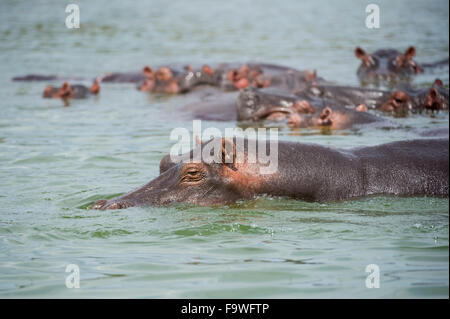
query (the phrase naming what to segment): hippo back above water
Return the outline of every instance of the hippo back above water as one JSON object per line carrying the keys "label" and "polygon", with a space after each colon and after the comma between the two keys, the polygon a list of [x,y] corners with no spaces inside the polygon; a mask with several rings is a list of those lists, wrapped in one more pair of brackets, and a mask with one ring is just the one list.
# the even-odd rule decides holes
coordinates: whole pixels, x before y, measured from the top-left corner
{"label": "hippo back above water", "polygon": [[[162,159],[160,166],[160,175],[147,184],[127,194],[108,200],[99,200],[93,205],[93,209],[119,209],[133,206],[166,205],[179,202],[210,206],[230,203],[243,199],[250,199],[260,195],[282,196],[311,201],[336,201],[372,195],[421,196],[448,196],[449,187],[448,174],[449,145],[448,139],[426,139],[396,142],[370,147],[366,147],[347,150],[335,149],[313,144],[282,142],[272,145],[268,140],[258,144],[253,140],[237,138],[233,139],[222,139],[216,138],[202,144],[190,152],[174,160],[168,155]],[[259,155],[261,146],[267,155],[275,151],[276,169],[265,173],[263,169],[272,166],[272,162],[261,162]],[[193,155],[199,152],[214,153],[216,161],[192,161]]]}

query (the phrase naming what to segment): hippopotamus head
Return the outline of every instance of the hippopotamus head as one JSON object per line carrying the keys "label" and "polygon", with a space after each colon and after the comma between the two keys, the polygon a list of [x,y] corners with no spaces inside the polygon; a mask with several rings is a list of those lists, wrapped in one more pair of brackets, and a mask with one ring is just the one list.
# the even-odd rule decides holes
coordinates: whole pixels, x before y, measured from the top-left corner
{"label": "hippopotamus head", "polygon": [[138,89],[142,91],[156,92],[169,93],[173,94],[180,93],[179,79],[174,75],[174,71],[169,68],[165,66],[160,68],[155,72],[148,66],[146,66],[142,69],[142,73],[144,77],[144,81],[138,85]]}
{"label": "hippopotamus head", "polygon": [[[215,138],[207,142],[201,144],[188,153],[182,155],[174,161],[168,155],[161,160],[160,167],[160,175],[149,183],[136,190],[122,196],[108,200],[100,200],[93,204],[93,209],[119,209],[133,206],[166,205],[177,202],[192,203],[205,206],[228,203],[253,196],[252,188],[259,183],[260,178],[259,171],[253,166],[248,164],[246,160],[240,162],[236,161],[236,140]],[[202,152],[202,160],[193,161],[194,155],[198,152]],[[211,155],[211,161],[204,160],[205,152]]]}
{"label": "hippopotamus head", "polygon": [[417,74],[422,72],[422,70],[413,58],[417,52],[413,46],[410,46],[404,53],[391,49],[384,49],[378,50],[371,54],[366,53],[362,48],[358,47],[355,50],[356,57],[361,60],[361,64],[357,72],[358,76],[363,83],[377,83],[380,81],[395,81],[399,79],[407,78],[411,75]]}
{"label": "hippopotamus head", "polygon": [[393,112],[399,114],[404,114],[412,110],[427,110],[436,111],[448,109],[448,90],[444,88],[441,79],[436,79],[432,86],[428,89],[410,90],[406,89],[394,91],[386,102],[380,106],[380,110],[387,112]]}
{"label": "hippopotamus head", "polygon": [[381,111],[387,112],[404,113],[409,111],[413,109],[412,101],[409,95],[405,92],[401,90],[398,90],[393,92],[389,98],[380,108]]}
{"label": "hippopotamus head", "polygon": [[319,127],[331,129],[340,129],[347,128],[349,125],[351,120],[347,114],[340,111],[336,110],[329,106],[325,106],[320,112],[315,113],[294,113],[289,116],[287,123],[289,127],[294,128]]}
{"label": "hippopotamus head", "polygon": [[43,97],[46,98],[58,98],[67,99],[73,96],[73,90],[70,85],[69,82],[64,82],[61,88],[54,87],[50,85],[46,86],[43,92]]}
{"label": "hippopotamus head", "polygon": [[47,85],[44,90],[42,95],[44,99],[45,98],[55,98],[59,97],[57,95],[60,89],[58,88],[56,88],[50,85]]}
{"label": "hippopotamus head", "polygon": [[96,95],[97,94],[100,92],[100,79],[98,78],[96,78],[91,86],[89,90],[91,93]]}

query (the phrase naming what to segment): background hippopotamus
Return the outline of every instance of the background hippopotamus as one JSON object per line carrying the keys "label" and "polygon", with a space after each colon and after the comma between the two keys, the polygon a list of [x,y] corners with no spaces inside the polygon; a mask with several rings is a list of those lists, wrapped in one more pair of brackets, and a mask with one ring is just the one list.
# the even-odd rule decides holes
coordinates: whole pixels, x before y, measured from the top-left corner
{"label": "background hippopotamus", "polygon": [[326,126],[332,129],[345,129],[353,126],[374,123],[380,123],[387,124],[387,121],[373,114],[367,113],[364,108],[348,108],[335,102],[336,101],[320,98],[308,98],[291,94],[285,94],[269,89],[255,89],[249,88],[240,92],[237,103],[237,119],[242,121],[281,120],[286,120],[288,125],[294,127],[307,127]]}
{"label": "background hippopotamus", "polygon": [[260,63],[246,63],[242,64],[232,63],[222,63],[216,66],[203,65],[201,68],[195,68],[189,65],[185,66],[183,70],[178,70],[168,66],[162,67],[155,71],[147,66],[143,69],[142,75],[145,78],[138,87],[142,91],[173,93],[184,93],[192,91],[195,87],[202,86],[212,86],[224,91],[234,91],[243,89],[249,87],[261,88],[270,86],[286,92],[290,92],[304,88],[307,83],[316,77],[316,72],[301,71],[286,67],[277,65]]}
{"label": "background hippopotamus", "polygon": [[313,82],[309,84],[307,88],[296,93],[297,96],[309,100],[317,98],[331,100],[338,104],[351,107],[356,107],[360,105],[364,105],[369,109],[377,109],[386,112],[392,112],[396,114],[402,114],[406,115],[409,111],[436,110],[444,110],[448,109],[448,89],[444,88],[441,80],[436,79],[431,88],[415,88],[408,84],[401,84],[394,90],[383,90],[371,88],[363,88],[331,84],[326,82],[322,83]]}
{"label": "background hippopotamus", "polygon": [[388,83],[394,83],[400,80],[404,80],[414,75],[424,72],[424,70],[444,65],[448,65],[449,59],[447,58],[434,63],[427,63],[419,64],[413,59],[416,54],[416,50],[414,46],[411,46],[403,53],[393,49],[381,49],[369,54],[365,52],[362,48],[358,47],[354,51],[357,58],[361,60],[361,64],[357,70],[357,74],[362,84],[373,84],[378,85],[384,81]]}
{"label": "background hippopotamus", "polygon": [[279,65],[262,63],[247,63],[239,66],[227,64],[223,64],[219,67],[222,70],[220,87],[229,90],[240,90],[248,87],[261,88],[268,87],[275,88],[284,92],[291,92],[302,89],[310,81],[317,78],[316,72],[304,71]]}
{"label": "background hippopotamus", "polygon": [[100,87],[98,80],[95,80],[91,87],[89,88],[85,86],[80,84],[76,84],[72,85],[65,81],[61,87],[54,87],[50,85],[46,86],[43,92],[43,97],[46,98],[79,99],[87,98],[91,94],[95,95],[99,93]]}
{"label": "background hippopotamus", "polygon": [[[372,147],[366,147],[349,150],[334,149],[312,144],[279,141],[275,149],[268,140],[263,142],[266,152],[277,152],[277,169],[270,173],[261,173],[261,167],[267,167],[257,156],[260,144],[253,140],[237,138],[233,139],[224,139],[214,138],[174,161],[166,156],[161,162],[159,176],[147,184],[127,194],[108,200],[99,200],[93,205],[93,209],[119,209],[133,206],[164,205],[179,202],[191,203],[205,206],[231,203],[241,199],[250,199],[257,195],[283,196],[310,201],[332,201],[371,195],[386,194],[401,196],[448,196],[448,152],[449,148],[448,139],[432,139],[395,142]],[[206,151],[208,154],[212,152],[216,160],[212,162],[192,162],[193,153]],[[251,142],[255,142],[255,148],[249,146]]]}
{"label": "background hippopotamus", "polygon": [[363,104],[365,104],[367,108],[377,108],[387,101],[392,93],[391,91],[372,88],[367,88],[341,85],[325,82],[320,82],[314,81],[309,83],[305,89],[295,92],[297,96],[308,100],[313,99],[323,99],[332,100],[336,103],[346,106],[354,107]]}
{"label": "background hippopotamus", "polygon": [[387,112],[402,113],[406,113],[409,111],[417,112],[428,111],[433,111],[448,110],[449,98],[449,91],[442,86],[442,81],[436,79],[431,88],[414,88],[408,85],[403,86],[391,93],[388,100],[378,107],[381,110]]}
{"label": "background hippopotamus", "polygon": [[29,75],[14,77],[11,79],[14,81],[30,82],[37,81],[70,81],[81,80],[85,80],[84,78],[78,77],[71,77],[55,75],[47,75],[29,74]]}

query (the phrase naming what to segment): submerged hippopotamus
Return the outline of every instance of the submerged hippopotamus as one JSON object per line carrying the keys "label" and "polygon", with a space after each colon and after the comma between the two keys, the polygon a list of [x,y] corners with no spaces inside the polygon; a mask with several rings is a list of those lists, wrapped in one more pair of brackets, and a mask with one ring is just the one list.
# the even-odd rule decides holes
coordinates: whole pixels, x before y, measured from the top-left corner
{"label": "submerged hippopotamus", "polygon": [[387,124],[387,121],[375,115],[366,112],[367,108],[363,105],[360,105],[355,108],[348,108],[331,100],[315,98],[311,98],[305,99],[305,97],[292,94],[285,94],[269,89],[255,89],[249,88],[240,92],[237,102],[237,119],[241,121],[259,121],[263,120],[278,121],[287,121],[287,124],[292,127],[311,127],[326,126],[332,129],[346,129],[354,126],[374,123]]}
{"label": "submerged hippopotamus", "polygon": [[304,88],[306,84],[315,79],[324,80],[317,77],[316,72],[304,71],[278,65],[262,63],[246,63],[239,66],[228,64],[222,64],[219,69],[222,75],[218,77],[221,82],[219,86],[227,90],[241,90],[248,87],[259,88],[271,87],[284,92],[292,92]]}
{"label": "submerged hippopotamus", "polygon": [[[133,206],[166,205],[178,202],[190,203],[207,206],[233,203],[238,200],[251,199],[259,195],[281,196],[310,201],[335,201],[374,195],[419,196],[448,196],[449,186],[449,139],[427,139],[395,142],[371,147],[356,148],[349,150],[334,149],[318,145],[281,141],[274,145],[265,140],[261,144],[253,140],[239,138],[229,139],[215,138],[198,146],[173,162],[168,155],[162,159],[160,166],[160,175],[156,178],[138,189],[124,195],[108,200],[100,200],[93,204],[93,209],[119,209]],[[261,146],[264,154],[276,152],[277,169],[268,173],[261,169],[272,163],[263,162],[259,156]],[[196,151],[214,155],[215,161],[191,161]]]}
{"label": "submerged hippopotamus", "polygon": [[447,58],[434,63],[425,63],[419,64],[413,59],[416,53],[415,46],[411,46],[403,53],[393,49],[380,49],[371,54],[366,53],[362,48],[358,47],[354,51],[357,58],[361,60],[361,64],[357,70],[357,74],[362,84],[373,84],[378,85],[380,82],[385,81],[389,83],[393,83],[399,80],[404,80],[409,78],[413,75],[419,74],[428,69],[444,66],[449,64],[449,59]]}
{"label": "submerged hippopotamus", "polygon": [[388,100],[378,107],[381,111],[398,113],[403,114],[409,111],[417,112],[428,111],[433,112],[443,110],[448,110],[449,104],[449,90],[443,87],[442,80],[436,79],[431,88],[413,88],[409,86],[406,86],[391,93]]}
{"label": "submerged hippopotamus", "polygon": [[54,87],[50,85],[46,86],[43,92],[43,98],[50,98],[73,99],[82,99],[87,98],[90,94],[97,95],[100,90],[100,85],[98,80],[95,80],[91,87],[89,88],[83,85],[79,84],[72,85],[65,81],[61,87]]}
{"label": "submerged hippopotamus", "polygon": [[420,112],[423,110],[430,110],[435,111],[448,109],[448,89],[444,88],[441,80],[436,79],[431,88],[426,89],[422,88],[417,89],[405,84],[401,85],[394,91],[369,88],[363,88],[348,86],[337,85],[328,83],[318,83],[314,81],[309,84],[306,89],[296,92],[296,95],[308,100],[316,98],[332,100],[338,104],[341,104],[347,107],[355,107],[363,105],[369,109],[377,109],[386,112],[391,112],[398,115],[405,115],[409,112]]}
{"label": "submerged hippopotamus", "polygon": [[31,82],[36,81],[81,81],[86,79],[79,77],[71,77],[55,75],[46,75],[30,74],[25,76],[13,77],[12,80],[13,81]]}
{"label": "submerged hippopotamus", "polygon": [[223,91],[234,91],[243,89],[249,87],[261,88],[270,86],[288,92],[301,89],[310,81],[316,78],[316,74],[308,71],[301,71],[281,66],[269,64],[253,63],[235,64],[223,63],[213,67],[208,65],[204,65],[200,68],[195,68],[189,65],[185,66],[183,71],[178,70],[168,66],[162,67],[154,72],[149,66],[144,67],[142,74],[145,79],[139,84],[138,89],[143,91],[171,93],[184,93],[192,91],[195,88],[201,86],[210,86],[215,87]]}

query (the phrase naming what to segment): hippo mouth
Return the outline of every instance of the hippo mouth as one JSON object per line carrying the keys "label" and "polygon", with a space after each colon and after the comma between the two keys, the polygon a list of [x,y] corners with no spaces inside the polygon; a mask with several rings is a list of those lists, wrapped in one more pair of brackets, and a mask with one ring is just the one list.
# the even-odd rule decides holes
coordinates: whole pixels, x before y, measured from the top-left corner
{"label": "hippo mouth", "polygon": [[252,120],[256,121],[260,120],[273,119],[282,119],[287,118],[287,116],[294,113],[294,112],[291,107],[280,106],[276,106],[274,107],[266,107],[259,110],[252,115]]}

